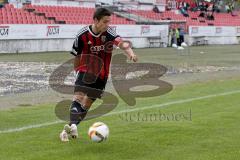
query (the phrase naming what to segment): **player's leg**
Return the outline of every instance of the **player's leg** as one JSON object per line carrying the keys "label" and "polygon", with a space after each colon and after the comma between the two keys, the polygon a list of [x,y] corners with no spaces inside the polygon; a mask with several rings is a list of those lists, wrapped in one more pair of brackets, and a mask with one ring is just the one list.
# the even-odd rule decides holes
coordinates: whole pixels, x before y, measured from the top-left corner
{"label": "player's leg", "polygon": [[87,86],[85,82],[83,81],[84,73],[78,73],[75,83],[74,93],[73,100],[70,106],[70,121],[68,125],[64,125],[67,126],[65,129],[68,128],[68,132],[73,138],[77,138],[78,136],[77,125],[83,120],[87,113],[88,109],[88,108],[85,107],[84,97],[86,96],[87,91],[83,91],[86,86]]}
{"label": "player's leg", "polygon": [[95,102],[96,98],[87,97],[89,96],[87,95],[84,96],[84,101],[85,107],[89,110],[94,102]]}
{"label": "player's leg", "polygon": [[[90,85],[91,89],[88,89],[88,94],[86,94],[82,92],[75,92],[75,97],[74,95],[73,101],[70,107],[70,122],[69,126],[71,127],[70,133],[73,138],[77,138],[78,137],[77,126],[81,121],[83,121],[86,116],[88,111],[96,99],[97,97],[100,98],[102,94],[106,84],[106,82],[99,82],[99,80],[98,80],[94,83]],[[96,95],[94,94],[90,94],[93,92],[100,94],[98,95],[100,96],[95,97]]]}
{"label": "player's leg", "polygon": [[88,111],[92,105],[95,100],[88,97],[85,93],[81,92],[76,92],[73,98],[73,100],[70,107],[70,123],[65,125],[63,130],[60,135],[60,139],[63,141],[69,141],[68,136],[69,133],[73,139],[78,137],[78,133],[77,126],[85,117]]}
{"label": "player's leg", "polygon": [[85,117],[89,108],[90,108],[90,106],[86,106],[85,101],[86,94],[82,92],[75,92],[75,96],[74,94],[73,100],[70,106],[70,121],[69,125],[76,124],[74,125],[78,125]]}
{"label": "player's leg", "polygon": [[87,110],[83,107],[84,105],[84,100],[85,94],[82,92],[75,92],[72,103],[71,102],[70,109],[70,123],[65,125],[63,130],[60,134],[60,140],[64,142],[69,141],[68,136],[69,135],[73,136],[71,137],[73,138],[77,138],[78,136],[77,126],[79,123],[81,118],[79,117],[83,117],[86,111]]}
{"label": "player's leg", "polygon": [[78,136],[77,126],[80,122],[84,120],[85,117],[93,102],[92,100],[88,98],[86,94],[82,92],[76,92],[73,98],[72,105],[71,103],[70,110],[70,122],[69,124],[70,128],[69,133],[71,134],[72,138],[77,138]]}
{"label": "player's leg", "polygon": [[[106,83],[105,81],[100,81],[98,80],[94,83],[90,85],[85,83],[82,79],[83,78],[83,74],[80,73],[75,83],[75,94],[73,98],[73,100],[70,106],[70,123],[64,126],[64,129],[60,135],[61,140],[64,141],[68,141],[68,139],[66,140],[63,138],[67,137],[66,134],[70,134],[73,138],[77,138],[78,137],[77,126],[85,117],[92,104],[96,99],[97,98],[95,94],[90,94],[93,92],[97,92],[100,96],[105,87]],[[88,97],[88,95],[84,93],[88,93],[91,97]],[[88,87],[88,89],[84,88],[87,87]],[[93,89],[97,89],[96,91]],[[84,90],[86,91],[81,91]]]}

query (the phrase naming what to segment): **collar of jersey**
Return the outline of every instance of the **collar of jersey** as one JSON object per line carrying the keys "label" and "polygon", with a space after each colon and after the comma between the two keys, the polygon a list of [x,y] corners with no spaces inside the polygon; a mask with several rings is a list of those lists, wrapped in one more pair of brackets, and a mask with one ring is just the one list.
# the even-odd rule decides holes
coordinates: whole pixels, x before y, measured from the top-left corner
{"label": "collar of jersey", "polygon": [[88,29],[91,34],[95,37],[98,37],[102,34],[100,33],[97,35],[92,32],[90,28],[90,26],[88,26]]}

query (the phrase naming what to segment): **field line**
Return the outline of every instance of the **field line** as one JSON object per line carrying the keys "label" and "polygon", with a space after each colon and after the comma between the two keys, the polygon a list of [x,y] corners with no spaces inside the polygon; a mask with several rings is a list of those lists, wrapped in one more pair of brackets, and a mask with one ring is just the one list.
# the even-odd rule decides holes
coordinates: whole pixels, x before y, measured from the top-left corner
{"label": "field line", "polygon": [[[222,96],[230,95],[240,93],[240,90],[236,90],[234,91],[224,92],[222,93],[214,94],[198,97],[186,99],[178,100],[161,104],[148,106],[147,107],[143,107],[131,109],[128,109],[120,111],[111,112],[102,116],[109,116],[123,113],[130,112],[138,111],[143,110],[157,108],[161,108],[177,104],[181,104],[195,101],[200,100],[217,97]],[[62,123],[65,121],[58,120],[56,121],[50,122],[38,124],[30,125],[18,128],[14,128],[5,130],[0,130],[0,134],[5,133],[11,133],[16,132],[23,131],[28,129],[37,128],[48,126],[60,123]]]}

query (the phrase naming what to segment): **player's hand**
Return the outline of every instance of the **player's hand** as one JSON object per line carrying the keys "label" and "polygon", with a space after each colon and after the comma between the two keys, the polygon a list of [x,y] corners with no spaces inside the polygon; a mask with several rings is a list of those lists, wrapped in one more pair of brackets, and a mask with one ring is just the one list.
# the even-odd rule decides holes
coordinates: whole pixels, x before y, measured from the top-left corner
{"label": "player's hand", "polygon": [[131,57],[129,57],[131,61],[136,62],[138,61],[138,59],[137,55],[133,54],[131,55],[129,56]]}

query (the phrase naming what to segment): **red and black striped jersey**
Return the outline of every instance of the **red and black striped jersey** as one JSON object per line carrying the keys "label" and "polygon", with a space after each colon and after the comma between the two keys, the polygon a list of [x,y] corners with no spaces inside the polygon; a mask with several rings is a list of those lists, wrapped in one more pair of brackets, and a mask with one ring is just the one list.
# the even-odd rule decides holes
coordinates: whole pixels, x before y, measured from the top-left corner
{"label": "red and black striped jersey", "polygon": [[72,49],[71,54],[80,58],[80,65],[74,70],[81,72],[90,73],[102,79],[107,79],[109,74],[109,70],[112,54],[113,49],[113,45],[118,45],[121,39],[111,27],[107,27],[109,28],[104,32],[100,34],[95,34],[92,30],[92,26],[90,25],[91,26],[86,26],[81,29],[75,39]]}

